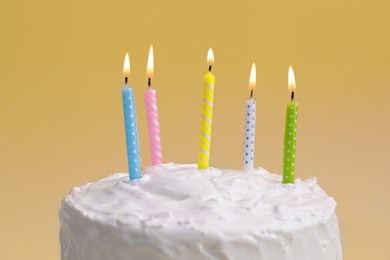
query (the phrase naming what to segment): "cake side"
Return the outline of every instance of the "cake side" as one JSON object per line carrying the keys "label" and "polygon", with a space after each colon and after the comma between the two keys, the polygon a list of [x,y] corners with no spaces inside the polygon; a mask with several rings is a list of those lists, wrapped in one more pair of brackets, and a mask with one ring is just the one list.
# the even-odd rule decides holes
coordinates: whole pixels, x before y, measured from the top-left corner
{"label": "cake side", "polygon": [[172,163],[143,168],[144,177],[140,181],[129,182],[127,174],[117,174],[72,190],[64,199],[60,213],[61,225],[60,235],[63,260],[111,259],[239,259],[244,255],[246,259],[320,259],[342,259],[338,220],[335,212],[336,202],[317,185],[315,177],[302,181],[298,179],[294,185],[285,185],[280,183],[281,177],[259,168],[250,173],[212,168],[208,170],[197,171],[196,165],[180,165]]}

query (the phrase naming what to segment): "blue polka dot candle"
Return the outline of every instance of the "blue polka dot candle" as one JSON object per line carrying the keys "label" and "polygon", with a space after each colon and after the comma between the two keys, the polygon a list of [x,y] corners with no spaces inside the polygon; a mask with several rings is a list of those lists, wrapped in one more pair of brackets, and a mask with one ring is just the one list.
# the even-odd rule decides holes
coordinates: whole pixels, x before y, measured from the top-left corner
{"label": "blue polka dot candle", "polygon": [[142,177],[141,173],[140,164],[141,160],[140,155],[137,120],[135,101],[134,96],[134,92],[132,88],[128,86],[128,78],[130,74],[130,63],[128,54],[126,53],[123,72],[125,79],[125,85],[122,89],[122,95],[124,116],[125,126],[126,139],[128,162],[129,177],[131,181]]}
{"label": "blue polka dot candle", "polygon": [[294,99],[294,92],[296,88],[295,79],[294,73],[292,68],[290,65],[288,75],[288,80],[289,90],[291,93],[291,103],[288,104],[286,110],[285,134],[284,139],[284,146],[283,169],[283,178],[282,183],[294,183],[295,173],[295,166],[296,144],[296,137],[297,117],[298,105]]}
{"label": "blue polka dot candle", "polygon": [[256,67],[254,62],[251,69],[249,85],[250,93],[250,99],[246,101],[245,120],[244,144],[244,149],[243,160],[244,170],[249,171],[253,170],[254,164],[255,137],[256,113],[256,102],[253,98],[253,93],[256,86]]}

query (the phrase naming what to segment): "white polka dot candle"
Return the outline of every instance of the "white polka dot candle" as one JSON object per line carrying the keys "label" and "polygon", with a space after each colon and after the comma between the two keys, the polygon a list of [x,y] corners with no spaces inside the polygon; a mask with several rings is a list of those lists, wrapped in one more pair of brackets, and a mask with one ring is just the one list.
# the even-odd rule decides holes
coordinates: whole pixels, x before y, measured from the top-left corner
{"label": "white polka dot candle", "polygon": [[246,101],[245,122],[244,145],[243,163],[243,167],[245,171],[249,171],[253,170],[254,164],[255,137],[256,113],[256,102],[253,98],[253,93],[256,86],[256,67],[254,62],[251,69],[249,85],[250,93],[250,99]]}
{"label": "white polka dot candle", "polygon": [[204,75],[203,92],[202,110],[200,130],[201,130],[198,158],[198,169],[209,169],[211,134],[212,120],[213,108],[214,90],[215,76],[211,73],[212,67],[214,60],[214,56],[211,48],[210,48],[207,55],[207,62],[209,66],[208,72]]}
{"label": "white polka dot candle", "polygon": [[136,113],[136,109],[134,96],[134,92],[132,88],[128,86],[128,78],[130,74],[130,63],[128,54],[126,53],[124,65],[123,73],[125,77],[125,85],[122,89],[122,95],[124,116],[125,126],[126,139],[128,162],[129,176],[130,180],[133,180],[141,178],[141,174],[140,163],[141,161],[140,156],[140,152],[138,134],[137,118]]}
{"label": "white polka dot candle", "polygon": [[145,92],[144,97],[144,102],[146,110],[147,117],[147,121],[149,137],[149,145],[151,156],[151,164],[154,165],[162,163],[162,154],[160,132],[160,128],[158,110],[156,94],[156,90],[151,87],[151,80],[153,76],[154,66],[153,50],[153,46],[151,46],[149,52],[147,67],[148,88]]}
{"label": "white polka dot candle", "polygon": [[292,68],[290,65],[288,75],[288,80],[289,90],[291,93],[291,103],[288,104],[286,110],[285,134],[284,137],[284,146],[283,169],[283,178],[282,183],[294,183],[295,173],[295,166],[296,144],[296,137],[297,117],[298,105],[294,99],[294,92],[296,88],[295,81],[294,73]]}

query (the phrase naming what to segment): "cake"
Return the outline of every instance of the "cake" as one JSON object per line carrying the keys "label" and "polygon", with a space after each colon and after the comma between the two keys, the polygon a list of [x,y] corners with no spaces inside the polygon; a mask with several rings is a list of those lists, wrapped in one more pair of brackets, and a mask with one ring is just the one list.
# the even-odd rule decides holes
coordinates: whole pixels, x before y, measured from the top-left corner
{"label": "cake", "polygon": [[314,177],[304,180],[296,179],[295,184],[282,184],[280,175],[272,174],[261,168],[257,168],[250,172],[213,168],[198,170],[196,165],[167,163],[143,168],[143,178],[135,181],[129,181],[128,174],[118,173],[93,183],[73,188],[63,200],[60,215],[61,226],[60,230],[61,260],[203,260],[234,260],[342,260],[342,253],[338,219],[335,212],[336,202],[321,189]]}

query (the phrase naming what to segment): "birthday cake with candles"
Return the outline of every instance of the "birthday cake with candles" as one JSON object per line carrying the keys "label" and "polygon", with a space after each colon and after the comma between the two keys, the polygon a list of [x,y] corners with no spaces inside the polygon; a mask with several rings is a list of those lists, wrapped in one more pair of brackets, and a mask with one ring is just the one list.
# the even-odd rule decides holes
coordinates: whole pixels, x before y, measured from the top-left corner
{"label": "birthday cake with candles", "polygon": [[142,168],[143,178],[131,182],[126,174],[118,173],[93,183],[72,189],[68,195],[64,198],[60,212],[61,227],[60,234],[62,260],[138,260],[142,259],[155,260],[181,259],[186,260],[212,259],[281,260],[342,260],[342,253],[338,219],[335,213],[336,202],[321,189],[313,177],[306,180],[295,179],[295,184],[283,184],[281,175],[272,174],[261,168],[256,168],[251,171],[241,171],[212,168],[200,171],[196,165],[168,163]]}
{"label": "birthday cake with candles", "polygon": [[63,201],[60,213],[61,228],[60,232],[61,260],[239,260],[343,260],[338,219],[335,212],[336,202],[321,189],[314,178],[303,180],[295,179],[295,153],[298,106],[294,100],[295,78],[291,66],[289,70],[289,87],[292,102],[287,105],[283,165],[283,175],[272,174],[263,169],[254,167],[256,103],[253,97],[256,68],[252,65],[250,81],[250,99],[246,103],[243,166],[244,171],[209,168],[210,141],[215,76],[211,73],[213,58],[211,48],[208,53],[209,69],[204,78],[198,164],[185,164],[163,163],[161,148],[156,92],[151,86],[151,78],[153,74],[153,49],[151,46],[147,65],[148,85],[144,98],[148,122],[149,140],[152,165],[141,170],[136,109],[133,89],[127,84],[130,68],[129,58],[126,53],[124,68],[125,84],[122,91],[129,173],[118,173],[93,183],[72,189]]}

